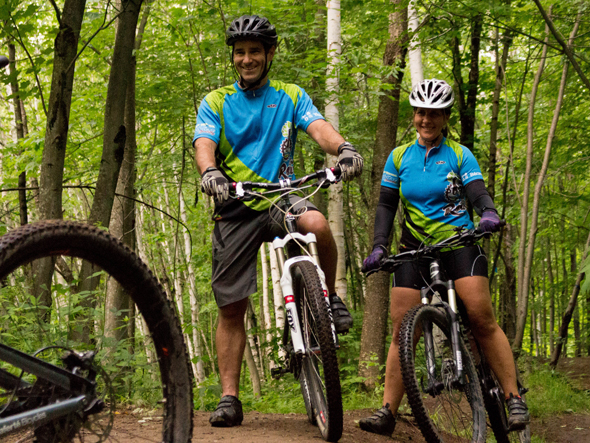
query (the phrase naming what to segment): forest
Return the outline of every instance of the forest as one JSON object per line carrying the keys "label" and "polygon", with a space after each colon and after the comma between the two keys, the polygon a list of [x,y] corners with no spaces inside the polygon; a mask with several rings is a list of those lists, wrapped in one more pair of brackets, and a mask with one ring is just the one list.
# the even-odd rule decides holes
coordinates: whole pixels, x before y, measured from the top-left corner
{"label": "forest", "polygon": [[[586,277],[590,239],[590,142],[586,132],[590,127],[590,3],[584,0],[412,0],[249,0],[1,0],[0,9],[1,54],[10,58],[10,65],[0,73],[0,205],[0,234],[41,219],[81,220],[109,231],[138,253],[163,285],[181,320],[195,378],[195,408],[212,409],[220,395],[214,336],[218,310],[210,287],[213,201],[200,191],[200,175],[194,161],[193,135],[199,104],[207,93],[236,81],[229,48],[225,44],[225,31],[231,20],[243,14],[262,14],[275,25],[280,39],[269,78],[301,85],[324,116],[366,159],[362,176],[314,195],[313,202],[328,218],[339,248],[337,289],[354,316],[354,329],[342,338],[339,356],[344,394],[372,393],[375,407],[382,391],[381,378],[392,329],[388,310],[390,275],[381,272],[365,279],[359,268],[372,247],[374,217],[385,160],[393,148],[416,138],[408,96],[415,82],[428,78],[444,79],[454,87],[456,101],[449,125],[449,137],[473,151],[506,228],[483,244],[490,258],[490,285],[495,313],[518,361],[533,360],[555,366],[560,357],[590,357],[590,283]],[[269,372],[282,360],[278,344],[285,319],[275,253],[266,243],[259,251],[258,292],[251,297],[246,320],[248,339],[242,374],[244,397],[279,404],[291,395],[298,411],[304,411],[293,380],[275,382]],[[117,348],[109,357],[112,364],[134,368],[149,357],[146,333],[127,296],[102,279],[83,296],[93,299],[90,332],[97,342]],[[21,332],[36,325],[27,316],[40,306],[60,311],[60,294],[93,273],[78,262],[56,262],[57,271],[40,290],[22,277],[20,291],[0,291],[0,338],[25,351],[39,345]],[[298,177],[335,163],[301,130],[296,147],[295,173]],[[150,372],[131,369],[126,379],[138,381],[145,389],[120,391],[123,402],[149,402]],[[68,334],[58,315],[47,315],[54,342]],[[390,250],[397,251],[401,217],[397,217]]]}

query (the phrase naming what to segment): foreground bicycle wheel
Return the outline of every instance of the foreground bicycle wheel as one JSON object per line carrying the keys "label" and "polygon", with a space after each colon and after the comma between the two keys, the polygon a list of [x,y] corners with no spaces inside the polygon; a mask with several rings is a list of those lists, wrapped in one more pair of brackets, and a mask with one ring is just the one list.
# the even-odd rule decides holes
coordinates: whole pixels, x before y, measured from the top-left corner
{"label": "foreground bicycle wheel", "polygon": [[[83,376],[96,380],[97,397],[107,406],[99,413],[75,413],[25,433],[9,436],[7,441],[111,441],[108,437],[116,399],[134,406],[142,406],[144,416],[155,412],[154,420],[162,420],[162,436],[153,435],[154,441],[175,442],[190,442],[192,433],[192,376],[180,324],[173,307],[156,279],[137,255],[108,233],[92,226],[66,221],[45,221],[17,228],[0,239],[0,342],[64,368],[81,366],[62,355],[88,356]],[[56,389],[49,382],[12,368],[13,373],[29,385],[27,404],[22,403],[23,391],[0,390],[0,412],[5,415],[12,409],[25,408],[32,409],[68,399],[68,391]],[[33,295],[40,259],[47,260],[56,261],[50,290],[39,297]],[[91,276],[101,280],[99,285],[91,291],[79,291],[78,275],[82,258],[101,268]],[[109,305],[105,294],[116,279],[131,299],[125,306]],[[104,319],[109,310],[124,314],[115,336],[104,328]],[[123,441],[130,437],[120,434],[112,441]],[[0,367],[11,372],[10,368],[0,362]]]}
{"label": "foreground bicycle wheel", "polygon": [[[418,305],[409,310],[402,321],[399,344],[400,363],[408,400],[417,423],[426,441],[430,443],[449,442],[485,442],[486,426],[484,404],[477,374],[471,356],[462,340],[460,344],[465,382],[461,387],[452,382],[456,364],[452,357],[450,332],[445,312],[432,306]],[[424,392],[430,381],[427,373],[426,358],[427,353],[424,336],[421,331],[429,325],[433,330],[433,344],[428,353],[433,359],[436,380],[439,384],[437,393],[434,397]],[[420,338],[415,344],[418,333]]]}
{"label": "foreground bicycle wheel", "polygon": [[301,261],[294,264],[293,268],[299,271],[298,282],[295,297],[298,304],[298,311],[306,353],[301,360],[301,366],[300,382],[310,421],[318,426],[323,438],[327,441],[334,442],[339,440],[342,434],[343,426],[343,413],[340,382],[336,350],[332,333],[331,322],[321,283],[315,267],[311,262]]}

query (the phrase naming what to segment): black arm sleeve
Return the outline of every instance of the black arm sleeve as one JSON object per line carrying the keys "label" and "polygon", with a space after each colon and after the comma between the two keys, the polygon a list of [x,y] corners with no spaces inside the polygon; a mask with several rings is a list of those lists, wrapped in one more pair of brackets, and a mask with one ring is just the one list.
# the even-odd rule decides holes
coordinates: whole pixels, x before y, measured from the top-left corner
{"label": "black arm sleeve", "polygon": [[392,227],[400,197],[399,193],[399,189],[395,189],[383,186],[381,186],[379,201],[377,206],[375,218],[374,235],[373,248],[379,245],[388,249],[388,245],[389,235]]}
{"label": "black arm sleeve", "polygon": [[465,192],[468,199],[470,201],[478,215],[481,216],[484,210],[492,210],[497,212],[492,199],[488,192],[482,179],[478,179],[471,182],[465,186]]}

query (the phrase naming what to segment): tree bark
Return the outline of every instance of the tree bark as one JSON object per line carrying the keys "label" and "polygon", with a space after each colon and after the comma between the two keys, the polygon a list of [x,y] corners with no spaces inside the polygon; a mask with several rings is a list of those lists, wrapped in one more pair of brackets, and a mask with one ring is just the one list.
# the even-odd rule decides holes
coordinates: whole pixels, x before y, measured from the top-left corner
{"label": "tree bark", "polygon": [[469,81],[467,87],[467,98],[463,109],[460,116],[461,122],[461,143],[472,151],[474,148],[475,126],[475,117],[477,101],[477,96],[479,77],[479,62],[480,42],[483,25],[483,16],[478,14],[472,19],[471,30],[471,40],[470,47],[471,57],[470,62]]}
{"label": "tree bark", "polygon": [[[22,112],[23,106],[21,98],[20,99],[18,80],[16,69],[16,49],[13,43],[8,43],[9,62],[9,70],[12,77],[11,85],[11,92],[14,110],[15,129],[17,141],[24,138],[24,120]],[[28,224],[26,185],[26,171],[19,172],[18,183],[19,191],[18,191],[20,223],[21,226]]]}
{"label": "tree bark", "polygon": [[534,78],[529,103],[529,107],[527,129],[527,149],[524,181],[521,205],[520,228],[520,239],[518,253],[518,272],[517,276],[518,282],[518,303],[516,332],[515,339],[513,343],[513,351],[517,356],[522,346],[527,315],[528,299],[528,285],[523,284],[524,280],[525,254],[527,238],[528,214],[529,198],[533,155],[534,133],[534,113],[536,97],[544,68],[547,51],[547,45],[549,36],[547,27],[545,28],[546,36],[541,55],[539,66]]}
{"label": "tree bark", "polygon": [[[40,219],[62,219],[62,190],[65,156],[68,137],[69,121],[77,49],[86,1],[82,0],[65,0],[59,23],[59,29],[54,44],[54,56],[50,96],[48,106],[48,110],[40,176],[39,203]],[[35,262],[35,273],[37,277],[35,281],[34,292],[41,306],[51,306],[51,293],[47,288],[51,288],[54,260],[49,257]]]}
{"label": "tree bark", "polygon": [[502,39],[503,43],[502,55],[500,61],[496,56],[496,76],[492,104],[492,113],[490,125],[490,139],[487,188],[490,195],[494,200],[495,194],[497,159],[497,144],[498,122],[498,118],[500,106],[500,97],[503,85],[503,80],[506,67],[509,50],[512,42],[512,35],[509,29],[505,31]]}
{"label": "tree bark", "polygon": [[43,155],[40,176],[40,213],[42,219],[62,219],[62,192],[63,172],[67,140],[76,55],[86,0],[65,0],[58,32],[54,45],[54,59],[50,97],[49,101]]}
{"label": "tree bark", "polygon": [[[551,150],[556,131],[559,118],[567,81],[568,69],[568,63],[564,63],[557,101],[555,108],[551,125],[547,140],[542,166],[538,176],[534,191],[533,204],[531,225],[527,242],[526,261],[524,267],[522,289],[526,288],[530,278],[533,259],[536,236],[538,225],[538,218],[541,195],[541,190],[543,186],[550,158]],[[569,44],[572,45],[579,26],[581,17],[581,13],[579,13],[569,38]],[[525,299],[528,295],[523,291],[522,295]],[[521,314],[520,310],[521,305],[519,299],[519,317]],[[519,329],[517,326],[517,341],[518,339]],[[524,314],[526,317],[526,309]]]}
{"label": "tree bark", "polygon": [[[340,0],[332,0],[327,3],[327,47],[329,64],[327,72],[326,87],[328,98],[326,102],[325,113],[326,120],[338,131],[339,127],[338,95],[339,89],[338,77],[341,52]],[[338,294],[345,301],[347,297],[346,259],[346,252],[344,236],[343,193],[343,184],[339,183],[329,188],[328,211],[328,222],[335,241],[338,253],[336,274],[335,289]],[[327,156],[327,167],[335,167],[337,160],[335,156]]]}
{"label": "tree bark", "polygon": [[[564,313],[561,326],[559,332],[559,336],[553,353],[552,353],[550,365],[555,370],[567,338],[569,325],[575,308],[577,303],[577,299],[580,291],[580,285],[585,275],[583,271],[577,275],[576,283],[575,283],[566,309]],[[587,239],[582,258],[580,263],[584,263],[588,255],[588,251],[590,244],[590,233]]]}
{"label": "tree bark", "polygon": [[[403,0],[389,0],[395,7],[395,11],[389,16],[389,31],[390,37],[386,46],[383,62],[385,66],[398,66],[397,75],[390,75],[385,81],[388,87],[383,89],[383,93],[380,97],[377,125],[377,130],[371,172],[371,184],[369,201],[368,214],[375,214],[380,192],[381,177],[388,155],[395,148],[399,113],[399,100],[407,50],[407,9]],[[380,271],[368,278],[365,295],[364,317],[361,340],[359,375],[365,378],[365,387],[370,388],[374,386],[379,377],[379,365],[368,365],[375,356],[378,364],[383,364],[385,360],[385,341],[387,330],[389,295],[389,275]],[[368,232],[370,240],[374,237],[374,219],[370,219]]]}
{"label": "tree bark", "polygon": [[[133,57],[136,29],[142,0],[120,0],[121,13],[118,18],[111,70],[108,83],[104,124],[102,157],[93,201],[88,222],[102,226],[109,226],[112,213],[112,208],[121,165],[124,156],[127,133],[127,129],[125,125],[125,109],[129,80],[133,75],[134,68]],[[90,293],[99,285],[99,277],[92,277],[99,269],[85,260],[81,268],[79,290]],[[90,331],[92,325],[88,324],[82,332],[82,340],[87,341],[86,336]],[[93,301],[89,300],[84,305],[91,305]]]}

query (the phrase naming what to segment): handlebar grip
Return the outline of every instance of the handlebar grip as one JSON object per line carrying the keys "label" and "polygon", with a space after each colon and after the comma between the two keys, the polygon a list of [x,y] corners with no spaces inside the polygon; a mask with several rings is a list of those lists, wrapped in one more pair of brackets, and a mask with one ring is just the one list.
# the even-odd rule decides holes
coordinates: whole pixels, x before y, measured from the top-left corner
{"label": "handlebar grip", "polygon": [[9,63],[9,59],[5,56],[0,56],[0,68],[2,68],[6,67]]}

